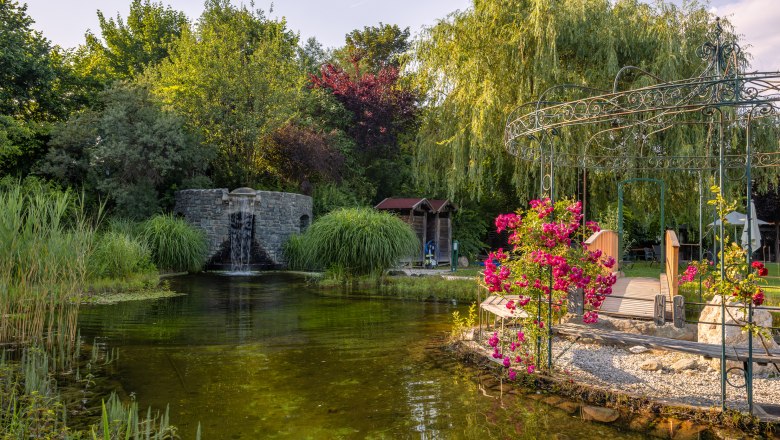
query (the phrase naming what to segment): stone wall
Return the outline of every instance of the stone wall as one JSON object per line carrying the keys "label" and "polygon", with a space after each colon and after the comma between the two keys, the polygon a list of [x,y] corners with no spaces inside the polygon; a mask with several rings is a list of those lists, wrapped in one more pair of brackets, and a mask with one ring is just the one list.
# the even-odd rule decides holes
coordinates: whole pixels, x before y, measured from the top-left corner
{"label": "stone wall", "polygon": [[283,254],[283,246],[291,234],[302,232],[312,221],[312,201],[311,197],[298,194],[268,191],[255,191],[244,187],[231,192],[226,189],[193,189],[178,191],[175,196],[175,213],[183,217],[190,223],[204,231],[207,237],[209,250],[209,268],[223,268],[225,256],[229,254],[230,230],[231,214],[236,212],[238,197],[248,197],[253,207],[254,220],[253,227],[253,255],[258,255],[253,262],[263,268],[282,268],[286,266]]}

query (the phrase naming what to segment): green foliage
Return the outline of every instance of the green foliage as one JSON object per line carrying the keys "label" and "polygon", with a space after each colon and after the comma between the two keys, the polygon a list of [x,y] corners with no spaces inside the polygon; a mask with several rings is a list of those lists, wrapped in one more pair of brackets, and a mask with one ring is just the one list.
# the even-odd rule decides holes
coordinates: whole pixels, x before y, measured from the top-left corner
{"label": "green foliage", "polygon": [[[712,17],[698,2],[687,2],[682,8],[663,2],[646,3],[633,0],[576,0],[561,2],[538,0],[521,2],[506,0],[475,1],[472,8],[457,12],[424,31],[409,65],[415,71],[415,83],[425,94],[425,109],[416,149],[416,174],[423,192],[447,191],[452,198],[470,200],[499,200],[505,205],[524,201],[538,194],[539,168],[537,163],[518,160],[507,154],[502,142],[506,117],[513,109],[526,102],[535,102],[546,89],[559,84],[573,84],[611,90],[615,74],[621,66],[637,66],[669,80],[689,77],[699,73],[701,62],[695,51],[706,39],[706,32],[711,29]],[[615,181],[625,174],[640,177],[642,173],[627,167],[620,173],[593,172],[588,174],[588,206],[591,213],[597,212],[616,197]],[[670,204],[681,211],[694,212],[696,193],[690,190],[692,177],[685,172],[665,175]],[[664,143],[689,153],[707,144],[704,130],[687,127],[668,137]],[[576,193],[577,169],[556,168],[556,184],[559,194]],[[564,136],[556,143],[556,151],[578,152],[584,143],[583,132]],[[619,85],[621,89],[649,84],[649,77],[630,75]],[[581,93],[559,91],[547,96],[552,101],[580,98]],[[657,193],[648,192],[637,197],[638,202],[650,206],[657,203]]]}
{"label": "green foliage", "polygon": [[452,316],[453,324],[450,337],[455,340],[463,339],[468,331],[474,327],[476,323],[477,313],[477,305],[475,301],[469,308],[467,316],[460,316],[460,312],[458,311],[453,312]]}
{"label": "green foliage", "polygon": [[415,234],[408,225],[393,215],[367,208],[353,208],[334,211],[316,220],[303,235],[302,242],[294,245],[304,248],[298,255],[311,255],[311,261],[316,265],[326,269],[339,279],[344,279],[362,275],[379,275],[384,271],[398,263],[401,258],[411,255],[419,249],[420,244]]}
{"label": "green foliage", "polygon": [[48,133],[48,124],[24,120],[5,115],[0,115],[0,175],[13,175],[22,176],[28,173],[36,161],[43,156],[45,149],[45,138]]}
{"label": "green foliage", "polygon": [[206,144],[218,149],[219,155],[214,171],[214,180],[219,185],[231,187],[260,185],[272,166],[267,155],[271,143],[270,135],[292,117],[297,109],[305,79],[303,71],[296,57],[298,46],[297,36],[287,28],[285,22],[268,19],[260,12],[254,12],[244,7],[236,7],[226,0],[209,0],[203,13],[193,30],[184,29],[180,38],[170,49],[170,57],[149,72],[146,78],[155,92],[167,105],[186,117],[190,124],[199,130]]}
{"label": "green foliage", "polygon": [[119,83],[100,95],[100,108],[85,112],[70,119],[52,138],[51,147],[41,171],[63,183],[75,186],[82,184],[88,189],[108,198],[117,215],[133,218],[143,218],[161,211],[160,200],[172,198],[171,194],[185,179],[194,177],[204,171],[211,157],[211,150],[201,145],[196,137],[188,131],[182,118],[161,108],[146,88],[130,83]]}
{"label": "green foliage", "polygon": [[167,57],[170,44],[181,35],[182,29],[188,26],[186,16],[181,12],[173,10],[170,6],[164,8],[163,3],[154,3],[149,0],[133,0],[130,5],[130,10],[126,22],[119,15],[115,18],[106,19],[101,11],[97,12],[101,33],[102,41],[88,30],[86,37],[86,47],[89,52],[93,64],[98,66],[106,78],[115,79],[127,79],[140,74],[147,67],[158,63]]}
{"label": "green foliage", "polygon": [[479,254],[488,247],[482,240],[486,235],[488,228],[488,223],[478,211],[462,208],[453,215],[453,240],[457,240],[459,244],[458,254],[466,257],[471,261],[475,260]]}
{"label": "green foliage", "polygon": [[304,236],[299,234],[296,234],[289,237],[288,241],[284,245],[283,251],[289,269],[294,270],[317,270],[317,268],[310,251],[306,244]]}
{"label": "green foliage", "polygon": [[[313,196],[314,201],[313,214],[315,219],[330,212],[340,208],[355,208],[367,205],[373,194],[362,194],[362,198],[359,191],[346,185],[326,184],[316,186]],[[368,189],[368,181],[366,184],[362,189]]]}
{"label": "green foliage", "polygon": [[176,218],[169,214],[155,216],[143,223],[141,230],[141,235],[151,249],[154,264],[162,270],[198,272],[202,269],[206,259],[207,245],[206,238],[202,231],[192,226],[183,219]]}
{"label": "green foliage", "polygon": [[56,100],[54,84],[56,77],[56,69],[50,58],[51,46],[41,33],[32,29],[33,20],[26,14],[27,5],[10,0],[0,2],[0,45],[3,49],[0,54],[0,114],[24,118],[46,118],[52,102]]}
{"label": "green foliage", "polygon": [[147,244],[134,236],[122,232],[108,231],[98,236],[95,248],[90,255],[88,262],[89,276],[94,279],[101,278],[116,278],[125,279],[136,274],[155,271],[156,269],[151,259],[151,252]]}
{"label": "green foliage", "polygon": [[75,317],[67,306],[78,294],[87,274],[87,260],[93,245],[95,230],[93,224],[83,214],[83,202],[70,193],[52,189],[34,181],[28,181],[23,185],[18,182],[4,185],[0,190],[0,314],[8,319],[0,320],[0,342],[12,341],[18,338],[35,341],[43,340],[50,331],[75,331],[75,322],[71,321]]}
{"label": "green foliage", "polygon": [[409,49],[409,27],[402,29],[397,25],[388,25],[380,22],[378,26],[366,26],[361,30],[354,30],[345,36],[346,43],[344,47],[335,53],[336,57],[340,59],[343,66],[349,66],[354,62],[358,62],[362,71],[377,72],[385,66],[399,66],[399,56]]}

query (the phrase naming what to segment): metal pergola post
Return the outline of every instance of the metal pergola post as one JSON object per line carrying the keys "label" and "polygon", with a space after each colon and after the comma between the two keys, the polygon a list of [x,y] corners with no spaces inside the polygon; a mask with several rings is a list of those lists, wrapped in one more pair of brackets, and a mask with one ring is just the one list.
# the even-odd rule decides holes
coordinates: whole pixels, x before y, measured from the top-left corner
{"label": "metal pergola post", "polygon": [[[758,118],[777,118],[780,113],[780,72],[757,72],[745,73],[740,69],[744,60],[733,37],[725,37],[719,20],[715,23],[712,40],[701,45],[696,54],[707,64],[699,76],[668,81],[634,66],[623,67],[616,76],[611,90],[601,90],[570,84],[553,86],[542,93],[537,101],[519,106],[507,116],[504,139],[505,148],[519,159],[539,164],[541,194],[547,194],[554,201],[555,166],[615,173],[673,170],[691,174],[691,181],[698,180],[699,258],[704,258],[703,196],[706,179],[716,176],[721,194],[726,197],[728,170],[740,170],[746,179],[747,234],[752,235],[750,202],[754,169],[780,169],[780,151],[773,151],[771,143],[753,145],[752,130]],[[637,178],[618,182],[619,249],[618,264],[622,263],[624,185],[634,181],[653,181],[661,185],[661,258],[665,261],[665,183],[659,179]],[[664,136],[689,129],[700,136],[697,126],[706,131],[707,140],[698,151],[680,150]],[[720,220],[713,232],[713,249],[721,279],[725,279],[728,273],[724,256],[726,232],[724,222]],[[725,342],[726,307],[724,297],[721,306],[721,406],[725,411],[728,385]],[[753,333],[748,331],[748,356],[744,368],[749,411],[753,410]],[[646,77],[654,84],[620,89],[627,71],[635,75],[627,78]],[[552,297],[548,301],[548,368],[552,368]],[[549,97],[569,92],[581,97],[567,101],[556,101]],[[746,301],[747,324],[753,329],[753,301]],[[745,133],[744,153],[730,142]],[[541,320],[543,303],[541,291],[537,296],[537,319]],[[747,246],[747,263],[750,268],[753,246],[751,242]],[[579,147],[568,150],[561,146],[568,142],[579,142]],[[780,125],[776,122],[770,126],[780,139]],[[541,351],[541,332],[537,332],[537,356]]]}

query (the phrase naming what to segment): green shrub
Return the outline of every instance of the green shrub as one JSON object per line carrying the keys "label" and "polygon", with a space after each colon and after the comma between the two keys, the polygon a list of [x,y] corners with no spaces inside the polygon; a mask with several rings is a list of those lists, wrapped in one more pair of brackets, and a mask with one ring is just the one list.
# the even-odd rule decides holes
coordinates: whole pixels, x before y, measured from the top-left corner
{"label": "green shrub", "polygon": [[393,215],[368,208],[339,209],[320,218],[312,224],[303,236],[302,243],[293,244],[303,249],[300,254],[311,259],[312,263],[331,272],[338,278],[348,278],[361,275],[377,275],[396,264],[401,258],[414,254],[420,245],[416,235],[408,225]]}
{"label": "green shrub", "polygon": [[109,278],[126,278],[134,274],[154,271],[155,267],[152,261],[151,251],[144,241],[123,232],[108,231],[100,235],[96,245],[88,260],[88,268],[91,279]]}
{"label": "green shrub", "polygon": [[206,261],[207,247],[206,237],[203,232],[188,224],[185,220],[176,218],[169,214],[157,215],[144,222],[141,227],[141,235],[151,249],[153,263],[161,270],[197,272],[201,270]]}

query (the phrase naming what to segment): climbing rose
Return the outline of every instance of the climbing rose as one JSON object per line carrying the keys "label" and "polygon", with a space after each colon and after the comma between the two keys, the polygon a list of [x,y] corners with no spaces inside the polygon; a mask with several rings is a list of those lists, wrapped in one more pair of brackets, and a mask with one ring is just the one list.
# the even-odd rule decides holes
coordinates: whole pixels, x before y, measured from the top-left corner
{"label": "climbing rose", "polygon": [[752,300],[754,305],[757,306],[761,306],[763,303],[765,299],[764,293],[763,291],[759,289],[758,292],[753,295]]}
{"label": "climbing rose", "polygon": [[516,374],[517,374],[515,370],[510,370],[508,374],[510,380],[515,380],[516,378]]}
{"label": "climbing rose", "polygon": [[762,268],[758,269],[758,276],[763,277],[768,275],[768,269],[765,267],[760,267]]}
{"label": "climbing rose", "polygon": [[758,261],[753,261],[751,264],[752,267],[756,269],[760,269],[764,267],[764,265],[762,262]]}

